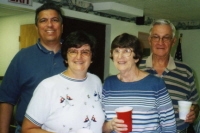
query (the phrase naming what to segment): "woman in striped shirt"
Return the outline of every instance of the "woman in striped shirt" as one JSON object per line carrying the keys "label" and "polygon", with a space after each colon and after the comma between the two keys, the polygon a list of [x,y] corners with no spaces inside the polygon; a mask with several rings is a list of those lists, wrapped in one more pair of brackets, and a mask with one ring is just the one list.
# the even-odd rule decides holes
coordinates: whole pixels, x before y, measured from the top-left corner
{"label": "woman in striped shirt", "polygon": [[125,33],[116,37],[113,41],[111,47],[111,59],[113,60],[115,67],[119,70],[119,74],[111,76],[106,79],[104,83],[103,96],[103,100],[104,108],[106,115],[106,122],[104,123],[103,130],[104,133],[117,132],[126,132],[128,126],[124,124],[123,125],[124,121],[116,118],[115,109],[122,106],[129,106],[133,107],[132,116],[132,132],[134,133],[138,132],[147,133],[162,133],[166,132],[175,133],[176,131],[176,125],[174,113],[171,100],[167,91],[163,80],[139,69],[138,70],[138,65],[142,57],[142,48],[136,36]]}

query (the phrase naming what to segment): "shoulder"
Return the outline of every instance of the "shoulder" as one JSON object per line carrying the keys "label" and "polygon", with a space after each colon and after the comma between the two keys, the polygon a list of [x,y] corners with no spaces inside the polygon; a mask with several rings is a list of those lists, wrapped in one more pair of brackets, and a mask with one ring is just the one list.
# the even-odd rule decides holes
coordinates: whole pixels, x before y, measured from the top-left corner
{"label": "shoulder", "polygon": [[50,88],[56,84],[60,83],[62,78],[59,73],[58,75],[57,73],[57,75],[52,76],[45,79],[40,82],[38,86],[44,86],[46,88]]}
{"label": "shoulder", "polygon": [[90,80],[97,82],[101,82],[100,78],[96,75],[88,72],[87,74],[87,78]]}
{"label": "shoulder", "polygon": [[158,77],[152,74],[150,74],[147,76],[148,80],[154,81],[158,81],[156,82],[161,81],[162,81],[164,80],[160,77]]}
{"label": "shoulder", "polygon": [[176,60],[174,61],[177,68],[179,69],[183,69],[191,71],[193,70],[191,69],[190,66],[183,62]]}
{"label": "shoulder", "polygon": [[120,83],[117,77],[117,75],[113,75],[108,77],[107,77],[104,82],[104,86],[108,86],[113,85],[111,86],[115,85],[114,86],[119,84]]}
{"label": "shoulder", "polygon": [[105,80],[105,82],[115,81],[117,78],[117,76],[115,75],[114,75],[107,77]]}
{"label": "shoulder", "polygon": [[181,74],[184,78],[186,76],[189,78],[194,77],[193,71],[190,66],[187,65],[187,64],[180,61],[175,60],[174,63],[175,61],[176,69],[173,70],[174,72],[181,76]]}
{"label": "shoulder", "polygon": [[26,48],[22,48],[19,52],[21,54],[22,53],[26,53],[31,52],[36,49],[37,49],[37,44],[35,44]]}
{"label": "shoulder", "polygon": [[158,88],[162,87],[161,88],[165,87],[165,83],[163,79],[160,77],[155,76],[151,74],[150,74],[146,77],[146,81],[145,82],[149,84],[150,87],[150,85],[157,86],[161,86]]}
{"label": "shoulder", "polygon": [[14,59],[19,59],[29,57],[35,54],[38,54],[34,52],[38,49],[36,44],[34,45],[30,46],[26,48],[21,49],[15,56]]}
{"label": "shoulder", "polygon": [[117,75],[110,75],[112,76],[108,76],[105,80],[111,80],[116,79]]}

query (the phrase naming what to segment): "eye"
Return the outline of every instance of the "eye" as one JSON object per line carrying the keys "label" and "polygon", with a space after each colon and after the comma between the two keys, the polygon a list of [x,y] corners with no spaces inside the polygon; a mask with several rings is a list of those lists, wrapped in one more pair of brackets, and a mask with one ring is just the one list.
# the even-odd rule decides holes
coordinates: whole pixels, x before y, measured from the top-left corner
{"label": "eye", "polygon": [[118,49],[114,49],[113,52],[114,53],[119,53],[119,50]]}
{"label": "eye", "polygon": [[156,36],[153,36],[154,39],[159,39],[161,37]]}
{"label": "eye", "polygon": [[52,21],[59,22],[59,19],[57,18],[53,18]]}
{"label": "eye", "polygon": [[69,50],[69,53],[73,53],[71,54],[76,53],[78,52],[75,50]]}
{"label": "eye", "polygon": [[84,54],[89,54],[91,52],[89,50],[85,50],[81,52]]}
{"label": "eye", "polygon": [[172,38],[170,37],[163,37],[164,40],[170,40]]}
{"label": "eye", "polygon": [[127,53],[131,53],[133,51],[130,49],[125,49],[124,52]]}
{"label": "eye", "polygon": [[40,19],[39,21],[40,23],[45,22],[46,22],[46,19],[42,18],[44,19]]}

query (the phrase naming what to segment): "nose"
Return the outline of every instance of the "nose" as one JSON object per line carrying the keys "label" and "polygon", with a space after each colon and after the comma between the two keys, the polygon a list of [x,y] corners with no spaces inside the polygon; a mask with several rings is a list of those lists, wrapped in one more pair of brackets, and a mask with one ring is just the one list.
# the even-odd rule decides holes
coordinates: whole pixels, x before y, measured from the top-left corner
{"label": "nose", "polygon": [[123,56],[123,52],[119,52],[118,57],[118,58],[122,58]]}
{"label": "nose", "polygon": [[52,21],[50,19],[47,24],[50,28],[52,25]]}
{"label": "nose", "polygon": [[78,52],[76,58],[79,59],[82,57],[81,52]]}
{"label": "nose", "polygon": [[158,42],[159,44],[163,44],[164,43],[163,38],[160,38]]}

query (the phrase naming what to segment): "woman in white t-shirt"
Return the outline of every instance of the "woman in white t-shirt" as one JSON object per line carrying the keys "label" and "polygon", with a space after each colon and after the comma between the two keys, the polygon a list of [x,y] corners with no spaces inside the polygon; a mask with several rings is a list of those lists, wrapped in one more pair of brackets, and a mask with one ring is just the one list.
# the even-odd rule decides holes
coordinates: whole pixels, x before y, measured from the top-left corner
{"label": "woman in white t-shirt", "polygon": [[22,132],[25,133],[33,132],[37,133],[41,132],[72,133],[76,133],[79,129],[84,128],[90,129],[95,133],[102,133],[102,126],[105,118],[104,114],[102,110],[101,100],[102,94],[102,85],[100,79],[95,75],[87,72],[90,65],[92,61],[94,54],[95,39],[90,35],[82,31],[76,31],[68,35],[64,41],[61,47],[61,52],[66,64],[67,70],[59,74],[46,79],[41,82],[36,89],[30,102],[26,112],[22,127]]}

